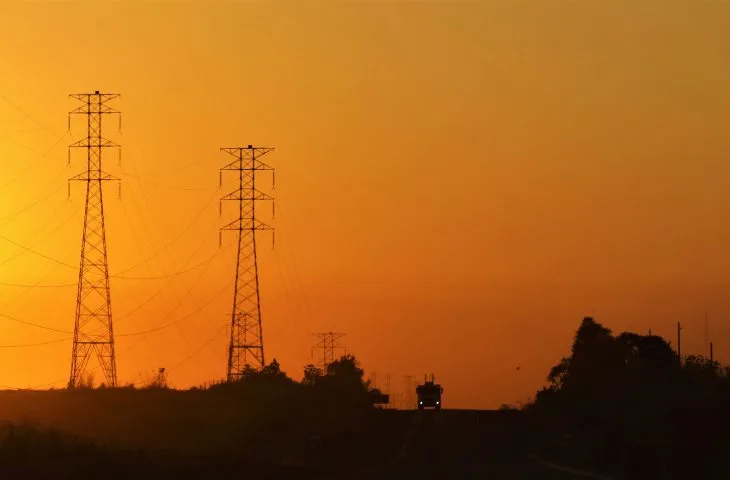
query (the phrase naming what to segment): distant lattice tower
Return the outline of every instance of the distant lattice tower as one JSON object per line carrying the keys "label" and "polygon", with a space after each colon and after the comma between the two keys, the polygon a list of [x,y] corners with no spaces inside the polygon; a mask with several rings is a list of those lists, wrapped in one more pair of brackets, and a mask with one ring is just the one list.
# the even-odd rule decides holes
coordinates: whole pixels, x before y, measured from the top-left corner
{"label": "distant lattice tower", "polygon": [[238,202],[238,217],[220,229],[238,232],[237,245],[236,267],[227,368],[227,378],[228,382],[240,379],[246,369],[262,369],[265,363],[257,255],[256,231],[274,229],[256,218],[256,204],[260,201],[270,201],[274,198],[258,190],[256,184],[257,172],[264,170],[272,171],[273,176],[273,168],[261,162],[260,157],[272,151],[270,147],[256,147],[249,145],[245,147],[224,148],[220,149],[236,158],[221,169],[221,184],[223,171],[233,171],[238,173],[238,188],[221,199]]}
{"label": "distant lattice tower", "polygon": [[314,350],[322,350],[322,359],[318,366],[325,375],[328,369],[328,366],[335,361],[336,352],[340,351],[344,353],[346,350],[344,346],[338,342],[342,338],[346,335],[345,333],[335,332],[325,332],[312,334],[319,338],[319,340],[312,348]]}
{"label": "distant lattice tower", "polygon": [[120,115],[109,104],[120,95],[95,92],[91,94],[73,94],[69,96],[80,102],[79,107],[71,111],[69,117],[69,129],[71,124],[71,114],[85,115],[87,119],[87,136],[69,146],[69,163],[73,147],[86,150],[87,166],[85,171],[69,179],[69,195],[71,180],[86,183],[86,196],[74,330],[71,369],[68,387],[75,388],[84,380],[83,376],[94,370],[89,368],[89,361],[93,356],[97,360],[107,386],[116,387],[117,381],[107,252],[102,183],[106,181],[120,181],[105,172],[102,167],[102,153],[105,148],[119,148],[119,145],[102,136],[102,120],[105,115]]}

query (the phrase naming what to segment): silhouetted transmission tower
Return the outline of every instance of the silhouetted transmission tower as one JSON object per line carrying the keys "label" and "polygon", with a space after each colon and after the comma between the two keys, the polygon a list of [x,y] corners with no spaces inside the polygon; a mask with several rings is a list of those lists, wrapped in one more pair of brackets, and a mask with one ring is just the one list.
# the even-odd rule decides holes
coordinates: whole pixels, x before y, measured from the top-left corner
{"label": "silhouetted transmission tower", "polygon": [[[69,388],[76,388],[87,370],[90,357],[96,356],[107,386],[115,387],[117,383],[107,252],[104,215],[102,182],[107,181],[120,181],[105,172],[102,167],[102,150],[107,148],[120,146],[102,136],[102,119],[105,115],[118,114],[109,104],[120,95],[96,92],[92,94],[73,94],[69,96],[80,102],[80,106],[69,113],[69,127],[72,114],[87,115],[87,137],[72,144],[69,148],[81,148],[87,151],[87,167],[85,171],[69,179],[69,195],[71,181],[86,182],[86,197],[75,320]],[[69,163],[71,153],[69,149]]]}
{"label": "silhouetted transmission tower", "polygon": [[327,373],[327,368],[335,359],[335,352],[338,350],[345,352],[345,347],[338,342],[338,340],[345,336],[345,333],[327,332],[325,333],[317,333],[313,334],[321,340],[318,343],[314,345],[313,349],[322,350],[322,362],[318,365],[322,370],[323,373]]}
{"label": "silhouetted transmission tower", "polygon": [[250,145],[246,147],[222,148],[221,150],[233,156],[234,160],[221,169],[221,184],[223,171],[238,171],[238,188],[220,199],[238,201],[238,217],[220,229],[238,231],[238,243],[232,313],[231,318],[231,333],[229,347],[227,369],[227,381],[234,381],[241,378],[246,368],[261,369],[265,364],[256,245],[256,231],[274,229],[256,218],[256,202],[264,200],[274,200],[271,196],[256,189],[256,172],[264,170],[273,171],[273,168],[263,163],[258,159],[274,149],[266,147],[254,147]]}

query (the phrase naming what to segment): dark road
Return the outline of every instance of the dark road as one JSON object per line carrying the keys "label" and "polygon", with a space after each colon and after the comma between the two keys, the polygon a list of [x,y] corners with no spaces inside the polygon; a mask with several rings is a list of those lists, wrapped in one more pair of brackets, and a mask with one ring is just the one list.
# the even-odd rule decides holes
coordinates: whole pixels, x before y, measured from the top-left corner
{"label": "dark road", "polygon": [[388,463],[338,478],[347,479],[527,479],[562,480],[583,478],[606,479],[604,477],[549,464],[525,455],[514,447],[515,438],[504,418],[491,411],[444,410],[440,412],[414,412],[412,424],[404,439],[401,452]]}

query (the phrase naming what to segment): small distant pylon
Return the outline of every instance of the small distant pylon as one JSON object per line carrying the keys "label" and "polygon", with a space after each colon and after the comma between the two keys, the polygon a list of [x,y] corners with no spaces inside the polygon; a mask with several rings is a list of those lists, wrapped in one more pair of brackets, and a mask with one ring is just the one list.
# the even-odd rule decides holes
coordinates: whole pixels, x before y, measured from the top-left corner
{"label": "small distant pylon", "polygon": [[73,94],[69,96],[82,104],[69,114],[69,130],[71,123],[71,114],[87,115],[87,136],[72,144],[69,148],[84,148],[87,153],[87,167],[85,171],[69,179],[69,196],[71,180],[86,182],[86,197],[73,342],[71,369],[68,387],[72,389],[78,386],[87,370],[89,360],[93,355],[97,359],[107,387],[116,387],[117,381],[107,254],[102,181],[120,181],[102,170],[102,152],[104,148],[119,148],[119,145],[102,136],[102,119],[104,115],[121,114],[109,104],[121,95],[96,92],[92,94]]}
{"label": "small distant pylon", "polygon": [[220,230],[236,231],[238,239],[230,339],[228,352],[227,373],[227,380],[231,382],[240,379],[247,368],[260,369],[265,365],[256,241],[256,231],[274,229],[256,218],[256,202],[264,200],[273,200],[273,197],[258,190],[256,186],[256,172],[264,170],[273,171],[273,168],[261,162],[259,158],[273,150],[273,148],[249,146],[245,147],[221,148],[222,151],[232,155],[235,159],[221,169],[221,184],[223,171],[238,171],[238,188],[220,199],[236,201],[238,205],[238,217]]}
{"label": "small distant pylon", "polygon": [[343,351],[343,356],[346,351],[345,347],[337,342],[346,335],[345,333],[331,332],[330,332],[312,334],[320,339],[313,347],[312,350],[322,350],[321,362],[317,365],[326,375],[328,366],[335,360],[335,351]]}

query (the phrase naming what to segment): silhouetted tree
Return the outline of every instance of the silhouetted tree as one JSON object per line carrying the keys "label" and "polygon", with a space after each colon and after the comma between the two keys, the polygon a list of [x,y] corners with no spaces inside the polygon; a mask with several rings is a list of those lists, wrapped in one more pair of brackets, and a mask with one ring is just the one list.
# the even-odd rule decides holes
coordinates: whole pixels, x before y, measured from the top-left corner
{"label": "silhouetted tree", "polygon": [[570,367],[570,358],[564,356],[559,363],[552,367],[548,376],[548,380],[550,384],[553,389],[560,389],[565,386]]}
{"label": "silhouetted tree", "polygon": [[323,375],[322,369],[319,368],[312,364],[307,364],[304,369],[304,374],[301,384],[309,386],[313,386],[318,379]]}
{"label": "silhouetted tree", "polygon": [[566,429],[581,434],[576,444],[591,444],[593,467],[621,464],[625,458],[627,478],[645,478],[673,468],[695,478],[707,478],[697,472],[697,464],[702,463],[704,472],[725,468],[719,457],[709,457],[710,453],[723,451],[718,442],[726,447],[730,446],[724,433],[730,420],[730,370],[701,356],[688,355],[680,365],[670,343],[658,336],[624,332],[617,336],[588,316],[582,322],[576,333],[570,356],[562,358],[550,371],[547,378],[549,385],[537,392],[535,401],[527,410],[543,419],[538,425],[555,429],[557,435]]}
{"label": "silhouetted tree", "polygon": [[329,364],[327,368],[327,374],[317,379],[315,383],[315,387],[320,397],[326,397],[331,401],[335,401],[344,402],[348,404],[362,406],[370,405],[369,381],[364,381],[364,370],[359,367],[359,363],[353,355],[346,355]]}
{"label": "silhouetted tree", "polygon": [[281,377],[286,375],[281,371],[280,365],[275,358],[274,358],[270,364],[264,366],[261,371],[261,374],[265,376],[276,377]]}

